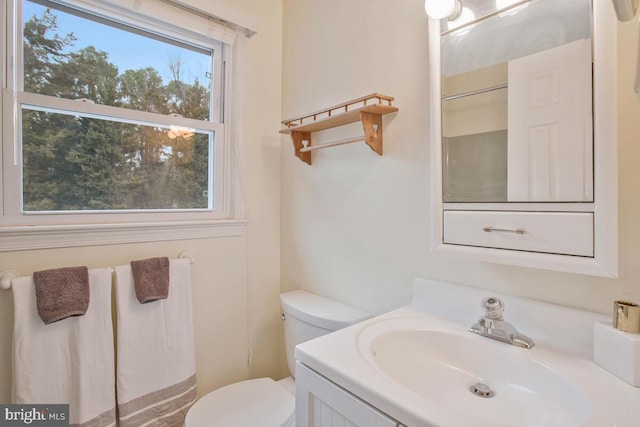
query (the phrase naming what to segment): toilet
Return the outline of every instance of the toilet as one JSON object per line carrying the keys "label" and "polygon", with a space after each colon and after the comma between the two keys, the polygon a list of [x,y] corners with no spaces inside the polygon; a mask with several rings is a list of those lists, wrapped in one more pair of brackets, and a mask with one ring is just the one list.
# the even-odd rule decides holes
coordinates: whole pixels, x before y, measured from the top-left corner
{"label": "toilet", "polygon": [[[240,427],[289,427],[295,424],[295,383],[292,376],[279,381],[268,378],[261,378],[243,381],[225,386],[209,393],[197,401],[188,412],[185,421],[184,427],[208,427],[214,425]],[[369,318],[370,314],[360,310],[302,290],[283,293],[280,297],[284,327],[286,358],[289,370],[293,376],[295,372],[295,362],[294,351],[297,344],[301,343]]]}

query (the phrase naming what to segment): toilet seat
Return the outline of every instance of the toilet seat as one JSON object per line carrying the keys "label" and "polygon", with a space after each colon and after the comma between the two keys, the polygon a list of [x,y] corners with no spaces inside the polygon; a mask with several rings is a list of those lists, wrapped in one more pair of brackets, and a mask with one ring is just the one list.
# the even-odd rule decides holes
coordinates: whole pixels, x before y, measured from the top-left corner
{"label": "toilet seat", "polygon": [[260,378],[236,383],[223,387],[205,395],[194,404],[188,412],[184,423],[184,427],[234,426],[232,427],[289,427],[294,425],[295,397],[282,386],[270,378]]}

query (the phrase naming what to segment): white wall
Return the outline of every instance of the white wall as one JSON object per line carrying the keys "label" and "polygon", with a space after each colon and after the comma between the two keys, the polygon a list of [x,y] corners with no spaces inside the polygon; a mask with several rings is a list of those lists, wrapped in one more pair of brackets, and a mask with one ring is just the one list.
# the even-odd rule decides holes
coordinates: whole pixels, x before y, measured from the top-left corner
{"label": "white wall", "polygon": [[[427,23],[422,0],[389,1],[385,0],[323,0],[284,0],[283,117],[299,115],[373,92],[396,97],[397,114],[384,116],[384,156],[380,158],[361,143],[313,152],[313,166],[306,165],[294,157],[291,142],[283,135],[282,170],[282,282],[285,289],[303,287],[374,312],[382,312],[410,301],[412,280],[416,275],[497,290],[561,304],[610,313],[613,300],[622,298],[640,302],[640,228],[636,223],[640,211],[638,159],[640,155],[639,134],[640,102],[631,94],[631,78],[638,27],[637,20],[619,25],[619,109],[620,279],[608,279],[445,258],[428,254],[429,222],[429,165],[427,63]],[[340,139],[356,135],[361,130],[350,125],[318,138]]]}
{"label": "white wall", "polygon": [[[395,97],[399,112],[383,116],[384,156],[379,157],[362,142],[314,152],[312,167],[294,158],[292,142],[283,135],[282,274],[285,289],[299,286],[376,312],[403,304],[410,299],[412,279],[423,267],[428,249],[428,164],[427,21],[422,0],[389,1],[385,0],[323,0],[284,0],[283,117],[296,116],[375,92]],[[331,130],[330,135],[314,134],[315,140],[348,138],[362,133],[361,125],[355,124]]]}
{"label": "white wall", "polygon": [[[244,146],[244,164],[249,223],[247,234],[237,237],[189,240],[30,251],[0,253],[0,269],[16,269],[26,276],[37,270],[72,265],[86,265],[96,267],[125,264],[134,259],[166,255],[175,258],[183,249],[194,252],[196,262],[192,269],[198,388],[200,394],[238,380],[261,376],[285,376],[279,303],[280,283],[280,214],[280,140],[278,134],[280,117],[282,4],[280,0],[238,1],[226,0],[227,6],[240,14],[254,17],[261,31],[248,40],[248,93],[251,97],[245,111]],[[10,402],[11,366],[11,337],[13,313],[10,291],[1,291],[0,296],[0,402]],[[247,363],[252,352],[252,365]]]}

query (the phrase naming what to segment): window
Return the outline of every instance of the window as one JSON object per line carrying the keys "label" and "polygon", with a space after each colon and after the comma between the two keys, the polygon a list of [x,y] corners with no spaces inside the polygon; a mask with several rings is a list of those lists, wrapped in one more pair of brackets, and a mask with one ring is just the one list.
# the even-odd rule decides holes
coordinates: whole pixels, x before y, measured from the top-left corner
{"label": "window", "polygon": [[3,26],[8,29],[3,45],[2,144],[2,227],[19,226],[136,223],[164,221],[216,220],[229,218],[230,203],[228,155],[225,138],[224,111],[224,45],[207,34],[211,21],[163,2],[152,5],[153,13],[126,10],[115,0],[104,2],[85,0],[3,0]]}

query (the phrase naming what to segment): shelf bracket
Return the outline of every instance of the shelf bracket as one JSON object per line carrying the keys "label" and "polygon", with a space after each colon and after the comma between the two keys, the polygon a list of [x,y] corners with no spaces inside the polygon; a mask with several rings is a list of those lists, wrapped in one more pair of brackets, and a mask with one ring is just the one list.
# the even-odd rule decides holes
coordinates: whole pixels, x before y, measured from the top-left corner
{"label": "shelf bracket", "polygon": [[[306,147],[310,144],[311,140],[311,133],[309,132],[292,131],[291,134],[294,146],[295,154],[299,159],[308,164],[311,165],[311,152],[301,152],[300,150]],[[303,145],[303,141],[307,141],[307,143]]]}
{"label": "shelf bracket", "polygon": [[382,121],[382,116],[379,114],[371,113],[362,111],[360,112],[361,120],[363,126],[365,143],[374,151],[379,155],[383,156]]}

